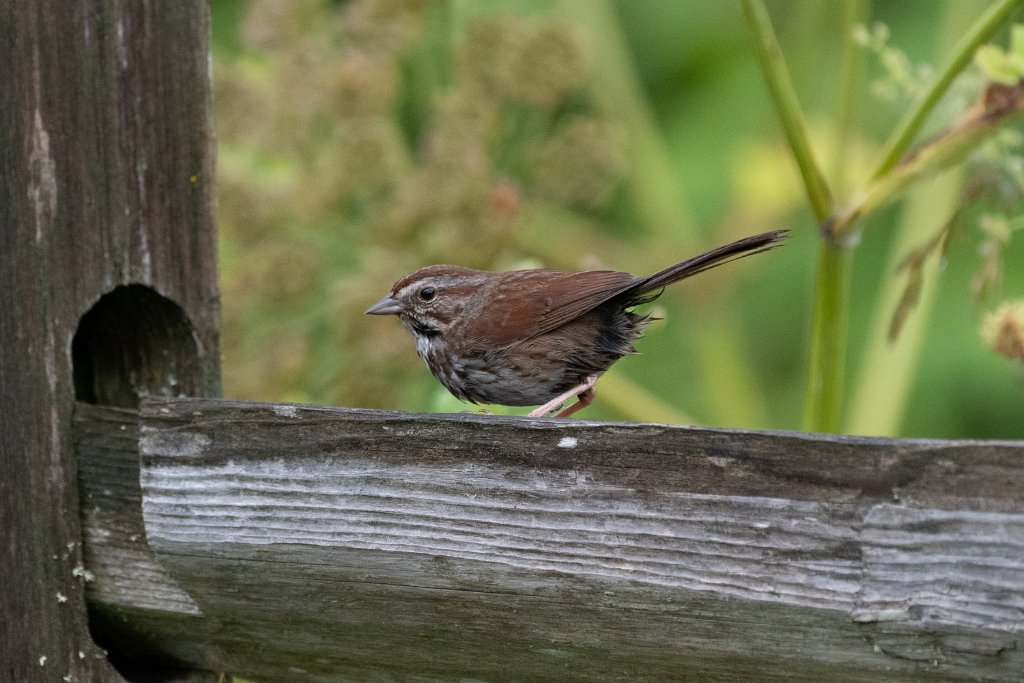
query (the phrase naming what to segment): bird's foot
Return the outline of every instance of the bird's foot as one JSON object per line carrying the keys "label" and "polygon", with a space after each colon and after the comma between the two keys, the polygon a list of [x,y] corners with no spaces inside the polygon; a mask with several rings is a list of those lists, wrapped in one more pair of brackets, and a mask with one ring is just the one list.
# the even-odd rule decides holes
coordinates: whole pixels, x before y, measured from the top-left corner
{"label": "bird's foot", "polygon": [[553,416],[559,418],[568,417],[589,405],[593,401],[596,391],[594,387],[599,375],[594,374],[586,377],[582,383],[558,396],[545,404],[528,413],[527,417],[539,417],[546,416],[562,407],[565,401],[573,397],[578,397],[577,402]]}

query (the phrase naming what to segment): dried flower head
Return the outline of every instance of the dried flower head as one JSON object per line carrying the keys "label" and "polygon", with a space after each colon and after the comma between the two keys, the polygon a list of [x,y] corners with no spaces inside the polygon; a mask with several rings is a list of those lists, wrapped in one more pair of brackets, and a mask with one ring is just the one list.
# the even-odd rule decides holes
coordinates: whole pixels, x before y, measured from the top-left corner
{"label": "dried flower head", "polygon": [[481,17],[466,26],[466,37],[456,58],[462,80],[481,96],[495,98],[544,111],[552,111],[562,105],[571,95],[582,87],[586,78],[586,64],[580,44],[569,28],[562,24],[535,23],[520,17]]}
{"label": "dried flower head", "polygon": [[253,49],[272,50],[290,44],[322,22],[325,6],[323,0],[296,0],[286,3],[275,0],[253,0],[248,4],[246,15],[240,26],[241,37],[244,44]]}
{"label": "dried flower head", "polygon": [[627,159],[621,132],[608,122],[599,119],[576,117],[555,131],[547,138],[539,141],[531,147],[529,156],[533,189],[539,195],[567,205],[584,209],[590,209],[606,204],[625,173]]}
{"label": "dried flower head", "polygon": [[357,49],[344,50],[336,59],[331,59],[325,84],[331,92],[336,113],[343,117],[368,116],[372,115],[379,116],[387,115],[393,109],[399,82],[398,68],[394,59],[386,55]]}
{"label": "dried flower head", "polygon": [[993,311],[985,315],[981,327],[981,336],[985,344],[991,349],[997,353],[1018,361],[1024,361],[1024,300],[1004,302]]}
{"label": "dried flower head", "polygon": [[394,55],[402,55],[419,36],[422,29],[424,12],[428,4],[422,0],[352,0],[344,9],[343,28],[353,41],[362,46]]}

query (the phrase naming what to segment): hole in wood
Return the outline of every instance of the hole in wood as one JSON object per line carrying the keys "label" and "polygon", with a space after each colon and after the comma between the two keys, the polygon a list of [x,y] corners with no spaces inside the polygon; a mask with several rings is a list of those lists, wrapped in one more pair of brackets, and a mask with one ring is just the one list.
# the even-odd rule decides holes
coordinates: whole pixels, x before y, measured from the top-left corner
{"label": "hole in wood", "polygon": [[200,375],[198,365],[198,342],[190,322],[180,306],[143,285],[120,286],[103,296],[81,319],[72,343],[73,374],[76,399],[82,402],[130,408],[137,408],[141,397],[153,395],[166,396],[196,395],[199,387],[193,386]]}

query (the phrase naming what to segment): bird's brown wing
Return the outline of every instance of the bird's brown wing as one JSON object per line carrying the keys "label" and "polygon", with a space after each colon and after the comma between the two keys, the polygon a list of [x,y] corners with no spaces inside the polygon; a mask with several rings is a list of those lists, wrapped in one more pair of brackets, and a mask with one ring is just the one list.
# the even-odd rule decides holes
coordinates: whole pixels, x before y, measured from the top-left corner
{"label": "bird's brown wing", "polygon": [[788,236],[788,230],[777,230],[748,237],[708,251],[671,266],[648,277],[638,277],[625,272],[609,271],[566,272],[547,270],[540,270],[494,273],[476,295],[464,314],[468,322],[465,339],[468,344],[482,348],[501,348],[528,340],[555,329],[577,318],[612,298],[622,295],[626,306],[645,302],[655,298],[663,287],[739,258],[776,248]]}
{"label": "bird's brown wing", "polygon": [[472,311],[472,321],[466,331],[466,337],[470,344],[488,348],[501,348],[530,339],[555,329],[580,316],[644,280],[628,273],[613,271],[589,271],[573,273],[547,270],[505,272],[503,277],[492,280],[489,293],[477,300],[487,302],[486,310]]}

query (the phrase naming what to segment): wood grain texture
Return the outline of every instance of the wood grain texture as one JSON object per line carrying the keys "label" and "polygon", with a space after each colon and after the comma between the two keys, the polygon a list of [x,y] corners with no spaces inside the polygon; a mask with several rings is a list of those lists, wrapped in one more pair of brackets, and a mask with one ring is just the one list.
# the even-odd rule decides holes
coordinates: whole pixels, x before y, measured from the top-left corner
{"label": "wood grain texture", "polygon": [[[135,283],[172,300],[188,316],[195,339],[194,358],[168,358],[169,368],[180,360],[179,389],[193,395],[214,395],[219,388],[218,295],[213,208],[213,167],[208,70],[208,6],[203,0],[117,2],[110,0],[32,0],[0,3],[0,61],[4,73],[0,99],[0,429],[0,681],[117,680],[104,652],[94,644],[87,619],[76,467],[72,446],[73,374],[71,341],[85,312],[118,286]],[[159,393],[164,385],[146,382],[137,387]],[[131,317],[122,321],[127,328],[137,324]]]}
{"label": "wood grain texture", "polygon": [[144,521],[149,543],[167,572],[193,598],[209,628],[204,654],[229,671],[271,680],[450,680],[454,678],[545,680],[757,680],[779,676],[794,680],[1019,680],[1024,664],[1024,451],[1022,443],[910,441],[465,415],[438,416],[203,400],[154,400],[144,404],[140,437]]}

